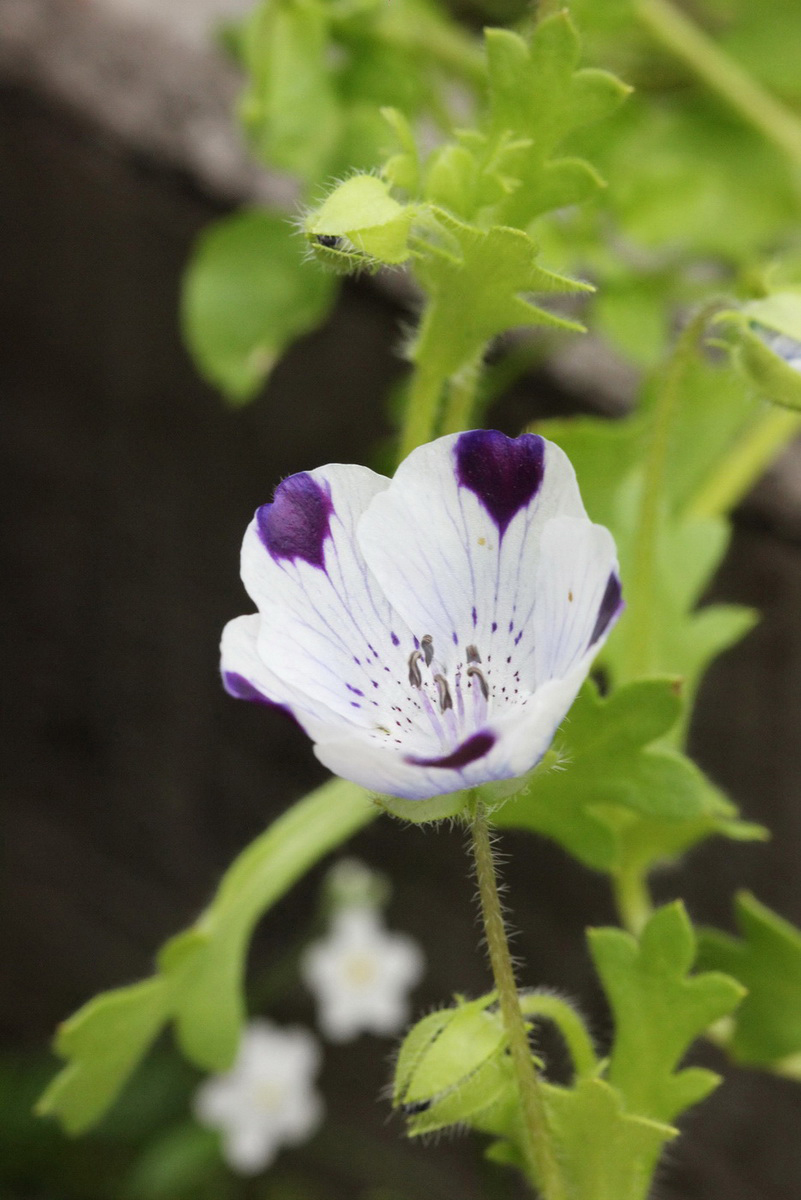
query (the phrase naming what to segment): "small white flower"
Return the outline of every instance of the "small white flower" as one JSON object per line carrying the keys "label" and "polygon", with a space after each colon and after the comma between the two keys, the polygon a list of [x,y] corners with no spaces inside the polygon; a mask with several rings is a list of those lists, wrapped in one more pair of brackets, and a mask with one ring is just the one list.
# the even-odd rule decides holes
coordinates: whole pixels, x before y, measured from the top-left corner
{"label": "small white flower", "polygon": [[351,907],[342,910],[333,918],[330,935],[307,948],[302,965],[303,979],[316,996],[319,1007],[319,1024],[325,1035],[332,1041],[347,1041],[366,1031],[381,1035],[395,1034],[404,1026],[409,1017],[408,992],[422,977],[424,962],[422,952],[410,937],[385,931],[378,914],[373,908]]}
{"label": "small white flower", "polygon": [[229,1072],[206,1080],[195,1094],[193,1109],[199,1123],[222,1132],[222,1148],[225,1159],[234,1170],[243,1174],[254,1174],[271,1164],[281,1146],[303,1143],[316,1131],[323,1117],[323,1102],[311,1082],[320,1065],[321,1055],[317,1041],[307,1030],[297,1027],[282,1029],[265,1020],[254,1020],[245,1028],[235,1064]]}
{"label": "small white flower", "polygon": [[244,538],[241,563],[243,581],[259,612],[229,621],[222,638],[222,678],[232,696],[286,709],[313,739],[317,756],[332,772],[374,791],[410,799],[423,799],[525,774],[542,758],[623,607],[614,542],[607,529],[592,523],[585,512],[572,466],[559,447],[532,433],[511,439],[497,431],[479,430],[440,438],[411,452],[391,481],[361,466],[333,464],[283,480],[270,503],[259,508]]}

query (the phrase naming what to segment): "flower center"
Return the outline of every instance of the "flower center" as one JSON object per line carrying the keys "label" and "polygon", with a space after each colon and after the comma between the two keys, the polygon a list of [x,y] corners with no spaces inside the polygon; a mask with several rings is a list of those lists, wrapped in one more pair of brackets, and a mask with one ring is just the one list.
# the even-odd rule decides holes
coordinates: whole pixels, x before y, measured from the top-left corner
{"label": "flower center", "polygon": [[410,685],[419,695],[419,701],[443,747],[457,746],[467,734],[482,728],[486,723],[491,695],[491,690],[478,648],[472,644],[467,646],[464,660],[457,663],[452,675],[448,676],[446,664],[437,656],[432,636],[428,634],[420,639],[419,648],[415,648],[408,657],[408,676]]}
{"label": "flower center", "polygon": [[375,982],[378,973],[375,961],[372,957],[364,953],[356,953],[349,956],[345,961],[343,971],[346,982],[354,988],[360,990],[367,988]]}

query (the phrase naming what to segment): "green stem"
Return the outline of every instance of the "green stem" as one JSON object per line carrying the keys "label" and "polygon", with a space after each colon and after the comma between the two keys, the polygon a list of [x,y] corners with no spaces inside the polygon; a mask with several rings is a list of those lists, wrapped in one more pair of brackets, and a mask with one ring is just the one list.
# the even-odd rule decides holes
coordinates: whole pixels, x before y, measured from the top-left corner
{"label": "green stem", "polygon": [[524,1015],[544,1018],[556,1025],[566,1045],[572,1059],[575,1072],[579,1078],[592,1077],[597,1073],[599,1063],[591,1040],[581,1016],[569,1003],[558,996],[548,993],[535,991],[520,993],[520,1006]]}
{"label": "green stem", "polygon": [[668,0],[636,0],[635,11],[640,21],[658,41],[677,57],[751,125],[781,150],[797,165],[801,166],[801,123],[794,113],[768,92],[715,42]]}
{"label": "green stem", "polygon": [[729,512],[742,498],[775,458],[777,453],[801,430],[801,414],[778,408],[773,406],[752,426],[743,432],[724,459],[719,463],[692,498],[682,515],[685,519],[717,517]]}
{"label": "green stem", "polygon": [[455,433],[472,428],[478,382],[480,375],[480,358],[477,361],[464,368],[449,380],[442,426],[442,434]]}
{"label": "green stem", "polygon": [[680,390],[685,370],[692,360],[697,340],[718,300],[703,307],[688,323],[680,336],[665,372],[663,383],[657,395],[651,424],[650,439],[643,466],[642,495],[638,525],[634,537],[632,557],[628,573],[628,594],[630,609],[624,626],[625,638],[623,648],[623,679],[630,680],[655,673],[659,665],[654,659],[654,632],[653,621],[658,583],[658,549],[666,499],[668,466],[672,440],[672,428],[680,397]]}
{"label": "green stem", "polygon": [[423,364],[416,363],[411,378],[406,401],[406,410],[400,445],[400,459],[402,460],[414,449],[432,439],[436,431],[439,416],[441,396],[445,381],[438,372],[433,372]]}
{"label": "green stem", "polygon": [[532,1178],[538,1182],[545,1200],[565,1200],[565,1193],[560,1171],[551,1140],[544,1100],[535,1068],[515,979],[498,889],[488,823],[483,803],[476,799],[471,822],[471,835],[486,939],[502,1017],[517,1082],[523,1119],[525,1143],[523,1148]]}
{"label": "green stem", "polygon": [[631,933],[638,937],[653,913],[653,906],[646,878],[643,872],[638,870],[622,870],[612,877],[615,902],[622,925]]}

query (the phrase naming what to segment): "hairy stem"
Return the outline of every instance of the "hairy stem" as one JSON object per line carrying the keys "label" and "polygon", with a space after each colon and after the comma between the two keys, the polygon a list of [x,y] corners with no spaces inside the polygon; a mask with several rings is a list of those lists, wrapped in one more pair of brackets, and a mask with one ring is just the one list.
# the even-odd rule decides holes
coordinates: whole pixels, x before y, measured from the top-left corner
{"label": "hairy stem", "polygon": [[743,118],[782,151],[797,165],[801,165],[801,123],[792,112],[768,92],[715,42],[668,0],[636,0],[635,11],[640,21],[658,41],[693,71],[695,75],[721,97]]}
{"label": "hairy stem", "polygon": [[499,894],[486,812],[481,800],[476,800],[471,823],[472,846],[479,888],[482,915],[491,965],[499,1000],[499,1005],[517,1080],[523,1121],[525,1141],[524,1150],[532,1178],[538,1181],[545,1200],[565,1200],[565,1193],[548,1126],[544,1100],[534,1065],[514,974]]}

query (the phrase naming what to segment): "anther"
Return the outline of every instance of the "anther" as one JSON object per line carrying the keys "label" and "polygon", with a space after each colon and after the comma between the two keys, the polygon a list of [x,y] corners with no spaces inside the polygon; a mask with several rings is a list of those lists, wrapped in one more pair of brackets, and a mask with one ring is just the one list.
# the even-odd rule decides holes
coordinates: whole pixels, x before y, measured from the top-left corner
{"label": "anther", "polygon": [[421,647],[425,660],[426,666],[430,666],[434,654],[433,647],[433,639],[431,635],[424,635],[421,640]]}
{"label": "anther", "polygon": [[434,680],[437,687],[440,711],[444,713],[448,709],[452,709],[453,705],[447,682],[444,676],[438,673],[434,676]]}
{"label": "anther", "polygon": [[481,663],[481,658],[478,650],[475,645],[468,645],[466,650],[467,662],[470,663]]}
{"label": "anther", "polygon": [[422,677],[418,662],[423,656],[420,650],[414,650],[410,655],[408,660],[409,672],[409,680],[411,685],[418,688],[422,687]]}
{"label": "anther", "polygon": [[485,700],[489,700],[489,687],[483,673],[480,668],[474,665],[472,665],[467,667],[467,673],[468,677],[474,676],[478,679],[483,696]]}

